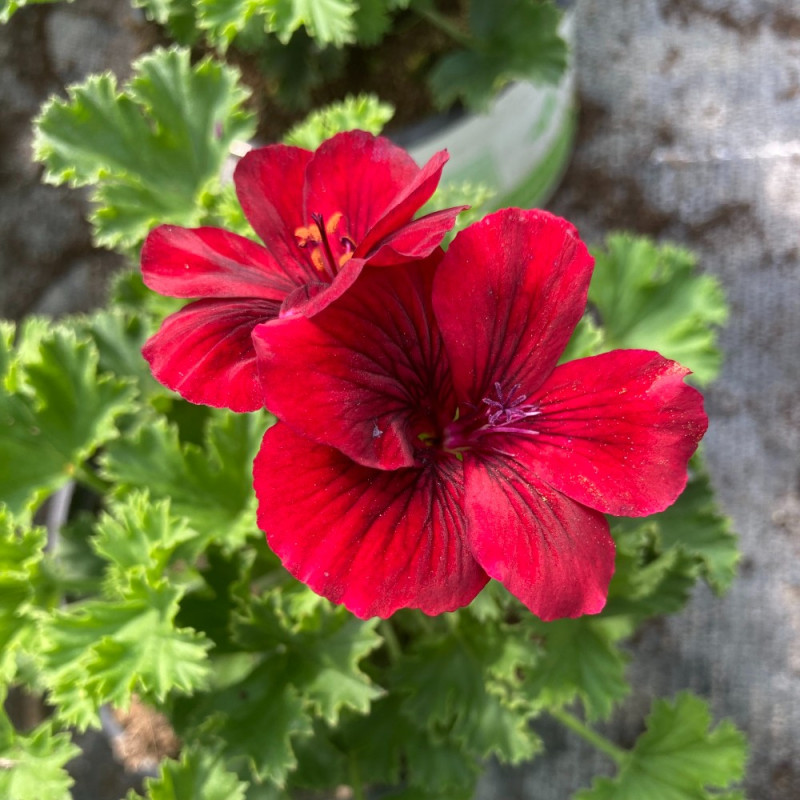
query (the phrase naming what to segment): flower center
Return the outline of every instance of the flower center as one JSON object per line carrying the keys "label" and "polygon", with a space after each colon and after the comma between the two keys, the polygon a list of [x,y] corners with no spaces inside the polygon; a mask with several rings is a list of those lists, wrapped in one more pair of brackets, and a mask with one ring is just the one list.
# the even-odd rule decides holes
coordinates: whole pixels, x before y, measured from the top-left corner
{"label": "flower center", "polygon": [[488,397],[483,398],[482,402],[488,407],[486,411],[488,427],[507,427],[526,419],[540,415],[541,411],[538,407],[532,404],[525,404],[525,395],[517,394],[521,385],[517,383],[505,394],[499,382],[495,382],[494,386],[496,394],[496,398]]}
{"label": "flower center", "polygon": [[542,413],[538,406],[525,402],[526,396],[520,393],[520,384],[513,385],[507,392],[498,381],[494,385],[494,394],[483,398],[481,402],[485,406],[481,415],[479,407],[474,408],[474,412],[462,418],[457,417],[445,430],[442,443],[445,450],[452,453],[459,454],[476,446],[484,435],[491,433],[510,433],[528,436],[537,436],[539,432],[527,422]]}
{"label": "flower center", "polygon": [[338,272],[352,256],[355,249],[355,244],[350,237],[339,230],[343,217],[342,213],[336,212],[326,222],[321,214],[315,213],[311,214],[312,222],[307,226],[298,227],[294,232],[299,248],[311,248],[310,257],[312,263],[321,275],[332,281]]}

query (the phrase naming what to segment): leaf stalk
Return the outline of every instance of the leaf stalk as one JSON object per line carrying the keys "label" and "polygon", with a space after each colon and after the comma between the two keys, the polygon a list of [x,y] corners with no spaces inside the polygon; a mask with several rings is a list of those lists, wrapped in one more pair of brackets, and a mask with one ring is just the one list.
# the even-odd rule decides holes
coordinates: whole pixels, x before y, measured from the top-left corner
{"label": "leaf stalk", "polygon": [[548,709],[548,713],[576,734],[613,759],[618,766],[622,766],[629,756],[627,751],[615,745],[609,740],[589,727],[573,715],[563,709]]}

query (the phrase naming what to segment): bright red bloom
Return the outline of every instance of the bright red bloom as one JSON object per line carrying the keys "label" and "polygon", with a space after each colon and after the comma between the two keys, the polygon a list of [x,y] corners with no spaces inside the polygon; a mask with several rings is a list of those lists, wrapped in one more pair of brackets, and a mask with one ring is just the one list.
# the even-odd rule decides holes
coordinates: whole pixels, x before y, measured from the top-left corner
{"label": "bright red bloom", "polygon": [[198,299],[165,320],[159,332],[148,341],[143,351],[156,378],[191,402],[249,412],[263,406],[251,333],[256,325],[282,316],[315,314],[352,286],[365,264],[387,266],[429,255],[453,226],[460,207],[433,213],[415,220],[413,216],[433,194],[448,156],[443,150],[420,169],[406,152],[385,139],[358,130],[334,136],[313,153],[297,147],[274,145],[251,151],[238,162],[233,178],[244,213],[264,245],[227,231],[210,227],[190,229],[164,224],[150,232],[142,251],[142,275],[147,286],[163,295]]}
{"label": "bright red bloom", "polygon": [[639,516],[661,511],[675,501],[687,481],[687,463],[707,425],[701,395],[682,381],[688,370],[656,353],[638,350],[616,351],[557,366],[557,362],[584,310],[593,261],[570,224],[544,212],[510,210],[495,213],[459,234],[445,255],[383,271],[368,269],[348,294],[314,318],[258,327],[254,333],[268,406],[282,421],[267,432],[253,471],[261,528],[288,570],[311,588],[363,617],[388,615],[402,607],[417,607],[432,615],[468,604],[490,576],[500,581],[538,616],[547,620],[601,611],[614,565],[614,546],[604,514]]}

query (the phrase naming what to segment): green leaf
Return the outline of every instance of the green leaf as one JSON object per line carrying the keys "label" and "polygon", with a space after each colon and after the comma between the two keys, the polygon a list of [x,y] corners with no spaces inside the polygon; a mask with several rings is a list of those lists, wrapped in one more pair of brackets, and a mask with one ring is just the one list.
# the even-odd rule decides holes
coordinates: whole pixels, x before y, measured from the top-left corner
{"label": "green leaf", "polygon": [[[0,23],[6,23],[17,10],[28,5],[34,5],[38,4],[58,2],[58,0],[0,0]],[[72,0],[66,0],[66,2],[72,2]]]}
{"label": "green leaf", "polygon": [[[366,714],[372,701],[383,693],[359,668],[359,662],[382,642],[374,631],[376,620],[361,622],[341,608],[334,608],[325,602],[319,604],[315,612],[301,611],[302,620],[291,618],[292,601],[284,601],[286,592],[276,590],[262,598],[247,602],[233,626],[235,641],[242,647],[264,654],[259,663],[242,679],[231,685],[179,706],[178,721],[183,728],[203,728],[223,742],[225,758],[245,758],[257,781],[270,781],[282,787],[298,763],[292,744],[297,738],[312,736],[312,715],[335,726],[344,710]],[[259,731],[257,738],[252,735],[253,729]]]}
{"label": "green leaf", "polygon": [[[652,515],[644,521],[620,518],[612,519],[612,532],[616,540],[623,543],[623,552],[635,543],[635,538],[639,536],[639,546],[644,548],[640,557],[641,573],[633,577],[623,576],[630,589],[633,584],[645,589],[655,603],[659,602],[659,594],[667,589],[666,583],[656,592],[652,583],[648,590],[648,581],[667,581],[674,591],[679,591],[682,579],[684,584],[683,592],[688,591],[685,585],[687,579],[694,580],[698,573],[703,576],[715,592],[720,593],[727,589],[735,576],[740,555],[737,536],[732,532],[730,519],[721,514],[717,506],[709,477],[700,456],[696,454],[690,463],[690,475],[687,487],[675,503],[664,512]],[[664,613],[678,609],[667,604],[669,592],[658,611]],[[680,553],[680,558],[673,556],[671,562],[663,560],[671,551]],[[662,556],[660,565],[653,560]]]}
{"label": "green leaf", "polygon": [[0,504],[0,596],[3,600],[0,604],[0,685],[10,683],[15,673],[15,654],[24,630],[35,626],[35,620],[29,613],[29,604],[39,577],[39,568],[46,543],[46,531],[41,528],[28,529],[19,527],[7,509]]}
{"label": "green leaf", "polygon": [[659,247],[648,239],[618,234],[607,238],[605,250],[595,252],[596,264],[588,299],[599,311],[605,334],[605,350],[627,348],[655,350],[693,370],[696,382],[702,385],[709,383],[718,373],[721,361],[721,355],[716,342],[716,328],[727,319],[727,307],[719,281],[710,276],[695,274],[695,258],[688,251],[667,245]]}
{"label": "green leaf", "polygon": [[286,43],[297,29],[303,26],[309,35],[320,45],[332,44],[337,47],[352,43],[355,39],[355,24],[354,17],[357,7],[353,0],[267,0],[262,4],[268,8],[268,29],[276,33],[280,40]]}
{"label": "green leaf", "polygon": [[238,34],[242,32],[254,16],[266,13],[269,4],[263,0],[196,0],[198,19],[198,26],[204,30],[210,42],[221,47],[223,51],[231,44]]}
{"label": "green leaf", "polygon": [[386,33],[392,28],[392,18],[390,14],[392,3],[385,0],[359,0],[357,9],[353,17],[356,29],[355,38],[359,45],[363,47],[371,47],[379,44]]}
{"label": "green leaf", "polygon": [[663,800],[713,800],[720,797],[714,790],[725,789],[742,778],[746,757],[745,738],[730,721],[724,721],[710,731],[711,718],[706,703],[689,693],[680,693],[673,704],[663,700],[656,701],[647,721],[647,730],[639,738],[616,778],[598,778],[591,789],[579,792],[574,800],[641,800],[648,797]]}
{"label": "green leaf", "polygon": [[458,50],[443,57],[435,66],[429,78],[430,86],[438,106],[446,108],[460,98],[471,110],[482,111],[486,109],[495,93],[511,80],[526,80],[556,83],[567,67],[568,49],[558,30],[561,13],[550,1],[520,3],[515,0],[481,0],[470,4],[470,28],[468,49]]}
{"label": "green leaf", "polygon": [[168,28],[174,40],[182,44],[192,44],[197,38],[198,34],[196,14],[192,0],[133,0],[133,5],[143,9],[148,19],[156,22]]}
{"label": "green leaf", "polygon": [[229,761],[243,758],[257,782],[270,781],[282,787],[297,763],[292,747],[292,738],[312,735],[312,726],[298,692],[289,682],[283,664],[268,659],[254,668],[246,677],[229,687],[203,696],[193,697],[190,703],[177,704],[176,709],[176,721],[180,732],[187,730],[197,737],[199,728],[216,737],[220,742],[224,756]]}
{"label": "green leaf", "polygon": [[110,444],[103,460],[104,473],[123,490],[147,489],[154,499],[170,499],[172,513],[186,518],[191,528],[201,534],[196,543],[198,551],[211,539],[227,547],[238,547],[248,534],[255,532],[254,502],[251,472],[253,459],[271,418],[263,414],[237,414],[215,411],[211,416],[205,431],[203,447],[181,443],[175,426],[166,424],[160,419],[155,423],[141,428],[133,435]]}
{"label": "green leaf", "polygon": [[658,524],[649,520],[612,520],[611,531],[617,546],[615,570],[609,590],[607,605],[601,614],[605,618],[620,615],[631,615],[636,621],[659,614],[675,613],[685,605],[699,573],[698,559],[680,548],[662,549]]}
{"label": "green leaf", "polygon": [[699,560],[702,574],[718,594],[728,589],[736,573],[736,569],[741,555],[738,546],[738,539],[731,526],[731,520],[720,513],[709,476],[699,456],[695,456],[690,465],[690,479],[685,490],[676,503],[665,511],[648,518],[658,525],[662,545],[666,548],[679,547]]}
{"label": "green leaf", "polygon": [[504,762],[517,763],[530,758],[539,750],[540,742],[528,724],[535,711],[523,702],[516,675],[529,665],[535,648],[530,639],[520,641],[512,630],[499,627],[487,628],[465,615],[459,615],[457,627],[450,635],[424,638],[411,655],[405,657],[395,668],[392,684],[395,689],[408,695],[403,703],[402,712],[411,720],[453,740],[461,743],[465,751],[480,759],[495,755]]}
{"label": "green leaf", "polygon": [[284,138],[284,143],[314,150],[325,140],[340,132],[359,129],[378,135],[394,114],[394,109],[390,104],[381,102],[374,94],[361,94],[356,96],[349,95],[342,101],[336,102],[313,112],[304,120],[292,128]]}
{"label": "green leaf", "polygon": [[543,655],[529,671],[525,684],[526,694],[546,708],[552,707],[559,708],[570,703],[577,697],[582,701],[587,719],[591,720],[608,718],[615,706],[629,691],[625,676],[627,658],[616,645],[614,632],[603,620],[589,617],[543,623],[539,621],[533,623],[534,630],[544,638]]}
{"label": "green leaf", "polygon": [[[98,374],[98,354],[91,342],[79,340],[70,330],[57,328],[40,343],[38,358],[17,374],[19,389],[0,396],[0,478],[0,495],[14,513],[36,506],[43,497],[61,487],[97,448],[117,436],[114,419],[125,411],[133,393],[129,383]],[[0,361],[8,363],[14,355],[6,351]]]}
{"label": "green leaf", "polygon": [[[100,371],[135,379],[141,396],[148,396],[165,391],[153,378],[147,363],[142,356],[141,350],[148,336],[155,332],[155,325],[145,314],[114,306],[110,309],[98,311],[87,317],[78,319],[77,323],[81,331],[86,333],[93,341],[98,351],[99,358],[98,367]],[[152,292],[148,293],[157,296]]]}
{"label": "green leaf", "polygon": [[131,586],[131,581],[143,577],[151,583],[157,583],[180,544],[197,536],[183,521],[171,517],[169,501],[152,502],[147,492],[133,492],[121,502],[112,503],[109,513],[103,515],[98,523],[93,545],[95,552],[108,561],[106,577],[111,587],[117,590]]}
{"label": "green leaf", "polygon": [[36,123],[35,157],[45,164],[45,179],[52,184],[95,185],[92,198],[99,205],[93,216],[97,243],[113,247],[136,248],[149,230],[156,223],[197,224],[202,214],[200,196],[211,183],[216,182],[233,139],[248,138],[254,133],[252,116],[240,109],[247,93],[237,86],[238,71],[206,58],[192,68],[188,49],[158,49],[135,62],[133,79],[119,92],[112,74],[96,75],[70,88],[68,101],[55,98],[47,103]]}
{"label": "green leaf", "polygon": [[[358,667],[359,661],[383,643],[375,632],[376,620],[360,621],[341,607],[333,607],[304,587],[300,587],[297,595],[283,588],[248,604],[234,624],[234,635],[238,643],[246,649],[274,648],[277,656],[273,662],[285,670],[288,682],[297,687],[309,708],[331,725],[336,725],[343,707],[363,714],[369,710],[371,702],[383,693]],[[297,602],[296,597],[314,596],[314,606]]]}
{"label": "green leaf", "polygon": [[64,769],[65,764],[80,753],[79,748],[72,743],[68,733],[55,733],[53,722],[46,722],[24,735],[16,732],[4,711],[0,708],[0,777],[0,796],[9,800],[70,800],[71,796],[69,789],[74,782]]}
{"label": "green leaf", "polygon": [[[159,777],[146,779],[145,786],[150,800],[245,800],[248,784],[239,780],[236,774],[227,770],[222,758],[205,748],[201,749],[196,745],[184,749],[179,762],[169,759],[162,761]],[[131,790],[127,800],[139,800],[140,796]]]}
{"label": "green leaf", "polygon": [[559,359],[559,364],[574,360],[589,357],[603,352],[604,330],[595,323],[589,315],[584,315],[579,321],[566,348]]}
{"label": "green leaf", "polygon": [[171,587],[164,581],[150,585],[141,576],[134,576],[118,597],[100,598],[78,603],[56,613],[44,623],[43,638],[47,645],[42,656],[43,678],[61,721],[82,728],[96,723],[96,710],[105,702],[126,708],[134,691],[144,692],[162,703],[169,692],[191,693],[206,683],[210,667],[206,656],[211,643],[193,630],[177,628],[173,624],[182,590]]}

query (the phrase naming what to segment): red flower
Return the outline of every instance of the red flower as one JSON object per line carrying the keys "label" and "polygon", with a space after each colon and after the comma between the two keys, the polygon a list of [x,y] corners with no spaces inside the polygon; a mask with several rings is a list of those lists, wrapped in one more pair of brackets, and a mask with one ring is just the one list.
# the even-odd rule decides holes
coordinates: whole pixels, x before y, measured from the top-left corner
{"label": "red flower", "polygon": [[233,179],[244,213],[264,245],[227,231],[209,227],[193,229],[164,225],[152,230],[142,250],[142,271],[145,285],[164,295],[199,299],[167,318],[158,333],[146,343],[143,353],[157,379],[192,402],[250,412],[262,406],[251,333],[255,325],[283,316],[315,314],[352,286],[365,264],[384,266],[427,256],[441,241],[463,207],[447,209],[413,220],[413,216],[433,194],[448,156],[440,151],[421,170],[407,153],[384,138],[358,131],[338,134],[321,145],[315,153],[297,147],[274,145],[250,151],[237,165]]}
{"label": "red flower", "polygon": [[[267,432],[253,471],[261,528],[288,570],[312,589],[364,617],[389,615],[401,607],[418,607],[430,615],[468,604],[490,576],[500,581],[538,616],[547,620],[601,611],[614,564],[614,546],[604,514],[639,516],[663,510],[677,498],[687,481],[687,463],[707,425],[700,394],[682,381],[688,370],[656,353],[638,350],[616,351],[557,366],[558,360],[584,310],[593,261],[571,225],[544,212],[505,210],[461,232],[445,255],[384,271],[367,269],[350,293],[312,319],[258,327],[254,333],[268,406],[282,421]],[[296,364],[303,362],[303,378],[297,381]]]}

